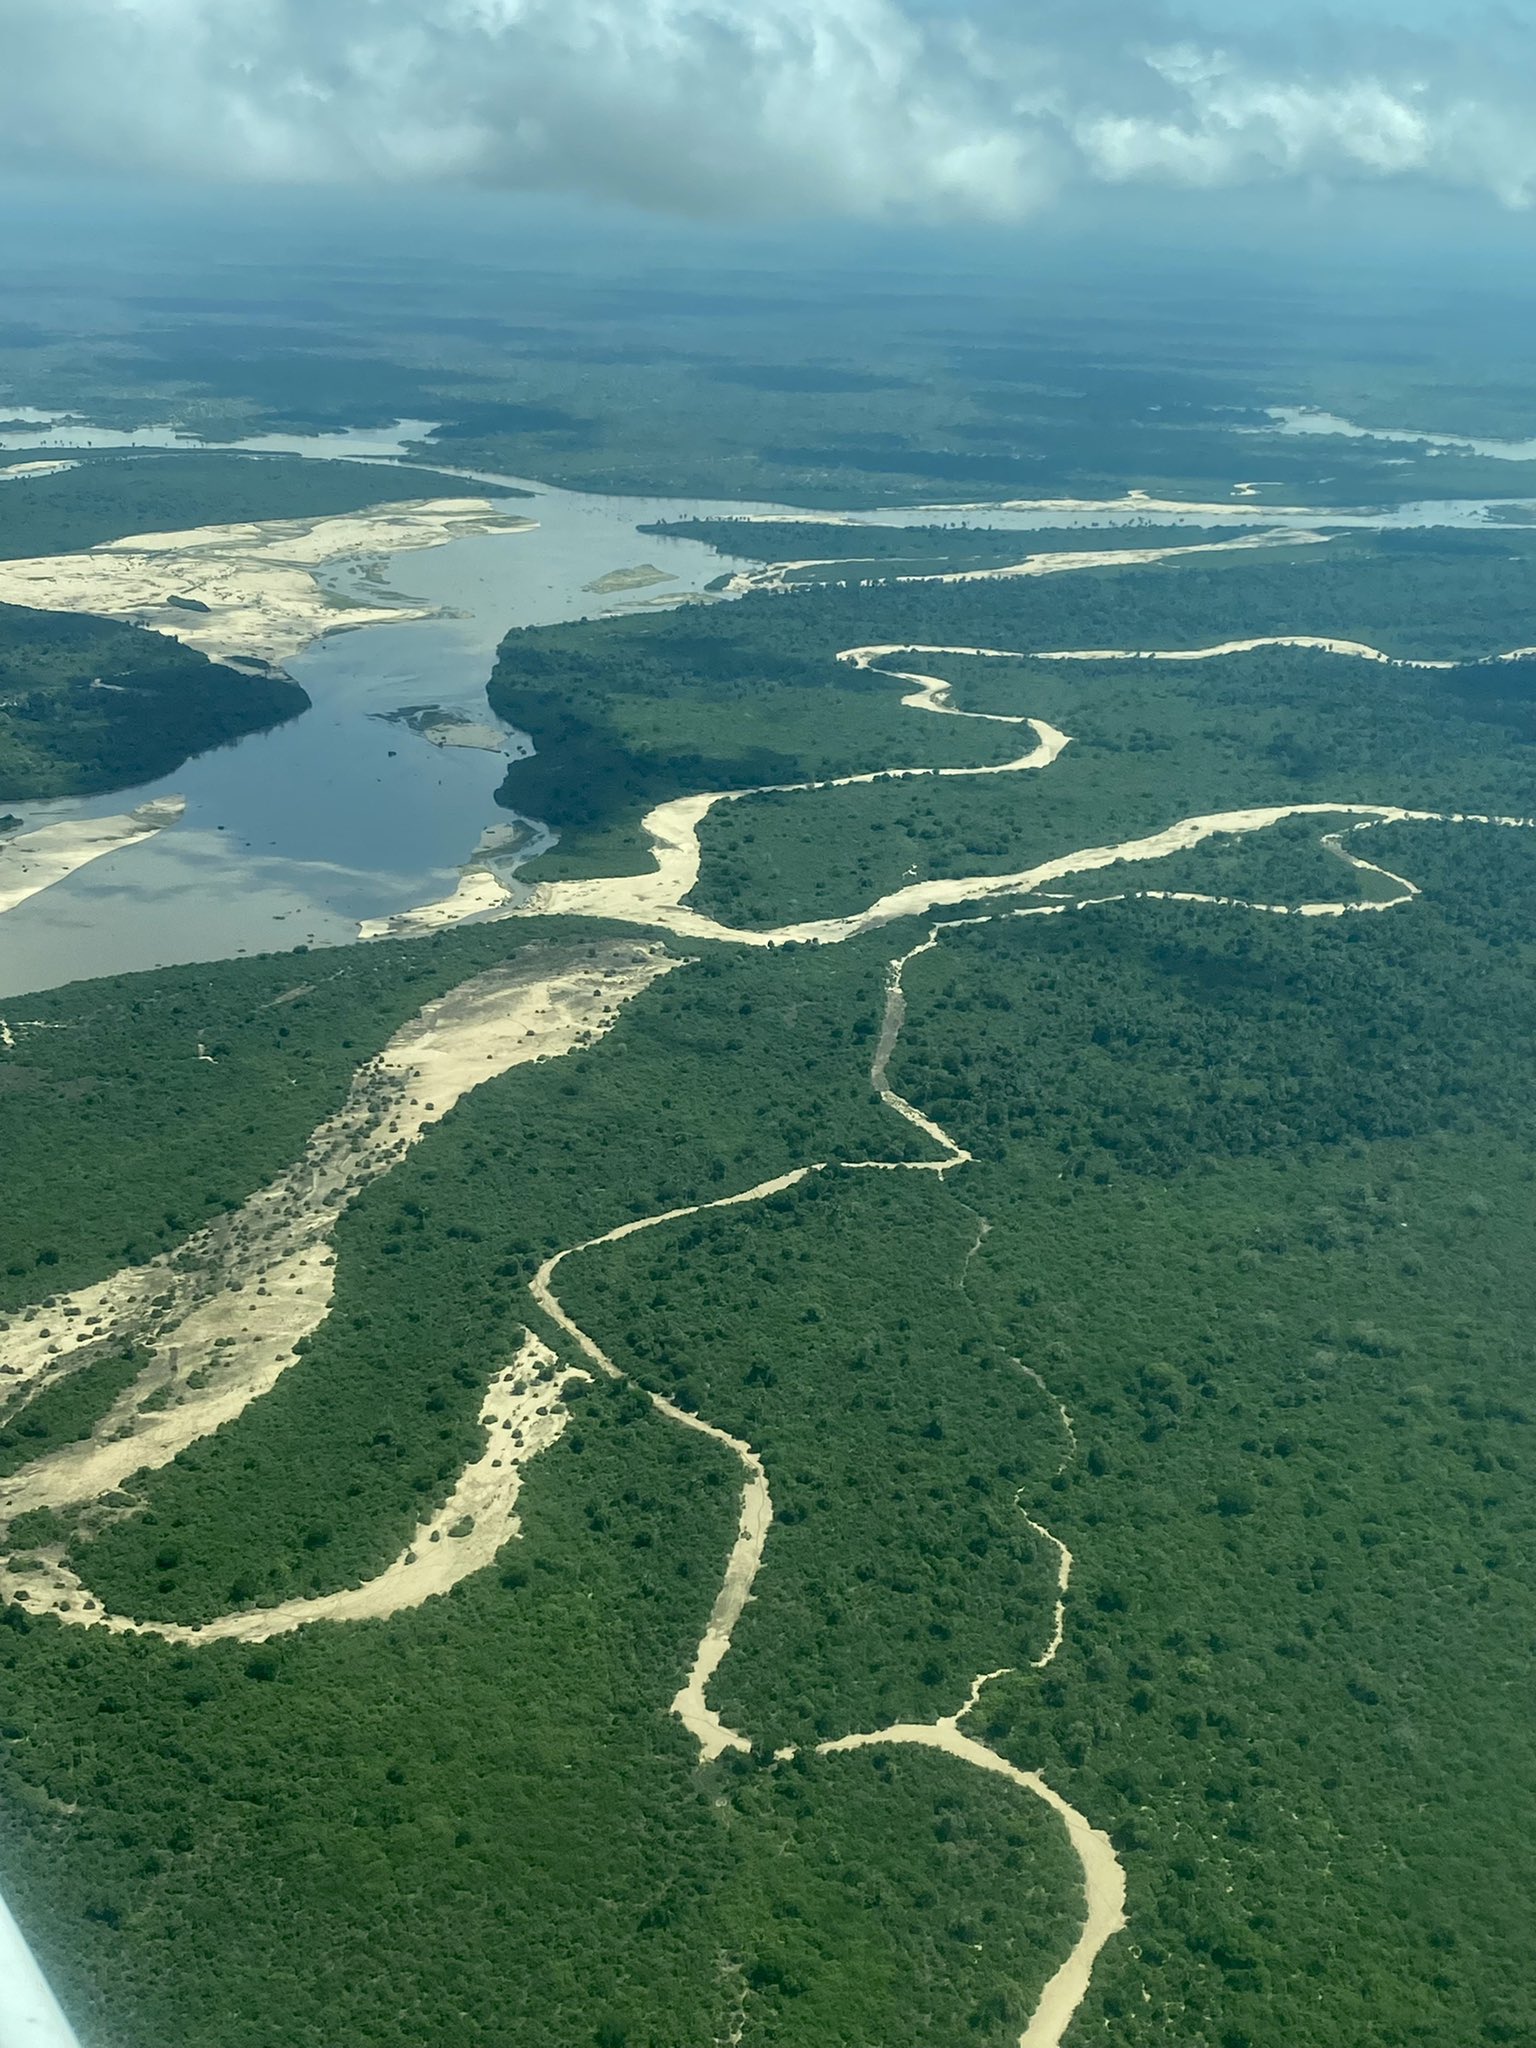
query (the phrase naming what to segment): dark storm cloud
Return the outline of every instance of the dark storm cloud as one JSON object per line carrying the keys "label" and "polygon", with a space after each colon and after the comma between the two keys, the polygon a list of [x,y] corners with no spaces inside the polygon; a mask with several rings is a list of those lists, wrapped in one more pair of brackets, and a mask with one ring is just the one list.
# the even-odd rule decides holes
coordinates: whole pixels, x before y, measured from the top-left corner
{"label": "dark storm cloud", "polygon": [[1352,6],[1340,20],[1252,3],[1192,14],[1144,0],[550,0],[0,0],[0,162],[26,171],[107,169],[241,180],[455,182],[580,195],[684,213],[1020,218],[1083,183],[1213,188],[1260,181],[1430,180],[1520,207],[1536,193],[1536,28],[1506,10],[1457,10],[1453,42],[1409,24],[1425,17],[1412,0]]}

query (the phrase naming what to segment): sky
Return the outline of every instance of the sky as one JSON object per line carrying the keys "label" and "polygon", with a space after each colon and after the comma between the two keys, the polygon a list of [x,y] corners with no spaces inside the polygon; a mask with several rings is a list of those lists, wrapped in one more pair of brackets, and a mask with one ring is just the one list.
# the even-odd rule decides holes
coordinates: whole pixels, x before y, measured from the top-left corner
{"label": "sky", "polygon": [[1085,196],[1281,191],[1307,203],[1363,188],[1400,196],[1405,212],[1434,195],[1458,194],[1496,213],[1536,205],[1536,0],[1026,0],[0,0],[0,174],[32,180],[89,176],[298,187],[478,188],[626,205],[676,219],[1015,222],[1039,219]]}

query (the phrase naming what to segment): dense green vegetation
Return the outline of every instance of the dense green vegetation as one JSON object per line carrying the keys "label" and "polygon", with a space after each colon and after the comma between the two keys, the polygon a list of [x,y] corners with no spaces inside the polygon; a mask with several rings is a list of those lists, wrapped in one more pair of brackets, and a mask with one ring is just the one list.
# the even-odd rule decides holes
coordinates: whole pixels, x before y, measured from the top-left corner
{"label": "dense green vegetation", "polygon": [[[1531,1610],[1529,1131],[1531,848],[1469,832],[1420,854],[1431,900],[1400,916],[1333,926],[1217,926],[1140,906],[1074,926],[992,927],[914,965],[914,1019],[896,1077],[988,1158],[964,1191],[995,1223],[972,1271],[971,1292],[1076,1414],[1082,1458],[1039,1498],[1082,1564],[1067,1648],[1046,1685],[1008,1682],[985,1717],[1009,1754],[1039,1765],[1115,1832],[1139,1900],[1138,1953],[1114,1952],[1082,2023],[1127,2038],[1269,2039],[1279,2010],[1297,2037],[1319,2041],[1518,2040],[1529,2005],[1528,1965],[1504,1878],[1525,1863],[1530,1733],[1511,1711]],[[1488,875],[1525,922],[1518,950],[1481,914]],[[1029,1058],[1015,1048],[1019,1012],[1028,1018]]]}
{"label": "dense green vegetation", "polygon": [[[142,1489],[150,1512],[110,1528],[81,1559],[106,1600],[118,1610],[188,1621],[359,1580],[400,1552],[425,1506],[437,1502],[478,1449],[488,1344],[505,1348],[514,1319],[529,1312],[524,1283],[548,1251],[645,1214],[757,1183],[830,1146],[837,1155],[897,1158],[930,1148],[873,1102],[864,1069],[879,997],[879,948],[857,955],[803,955],[781,963],[714,959],[667,979],[599,1045],[548,1068],[521,1069],[486,1085],[355,1203],[337,1232],[337,1290],[331,1315],[276,1391],[233,1428],[191,1449]],[[740,1061],[777,1082],[747,1097],[739,1090]],[[158,1562],[168,1541],[180,1550],[173,1570]]]}
{"label": "dense green vegetation", "polygon": [[[529,1542],[448,1601],[386,1627],[320,1632],[262,1653],[235,1645],[194,1655],[37,1626],[4,1636],[11,1738],[4,1765],[18,1903],[70,1934],[70,1955],[42,1946],[78,2017],[172,2041],[331,2039],[338,2024],[396,2039],[618,2040],[655,2048],[721,2031],[744,1997],[756,2038],[799,2044],[887,2037],[914,2011],[1002,2048],[1071,1935],[1072,1866],[1046,1816],[1022,1797],[974,1799],[961,1768],[930,1758],[847,1758],[782,1775],[728,1768],[708,1800],[690,1788],[687,1745],[663,1711],[709,1606],[735,1510],[735,1462],[654,1419],[634,1394],[601,1386],[581,1396],[563,1443],[531,1472],[523,1503]],[[115,1526],[80,1558],[103,1592],[141,1610],[187,1614],[357,1576],[384,1558],[461,1460],[485,1378],[527,1310],[521,1282],[546,1247],[649,1209],[781,1171],[825,1136],[850,1154],[898,1157],[923,1143],[872,1103],[861,1074],[878,1009],[879,952],[708,960],[660,985],[590,1054],[508,1076],[472,1097],[346,1219],[333,1317],[275,1394],[147,1484],[148,1511]],[[152,1245],[181,1160],[150,1152],[148,1185],[131,1177],[150,1129],[219,1144],[228,1200],[261,1178],[399,1016],[488,958],[551,936],[501,927],[416,945],[258,961],[79,987],[34,1002],[39,1022],[10,1057],[39,1095],[63,1097],[51,1136],[90,1131],[102,1196]],[[220,1037],[221,1118],[185,1095],[172,1014]],[[65,1086],[71,1040],[158,1051],[146,1068],[103,1068],[89,1105]],[[6,1205],[23,1216],[49,1170],[42,1132],[12,1152]],[[275,1743],[294,1763],[282,1798],[207,1797],[204,1785],[254,1788]],[[57,1809],[84,1794],[92,1819],[60,1842]],[[783,1079],[764,1095],[741,1095],[738,1063]],[[547,1958],[507,1989],[508,1950]],[[190,1964],[217,1927],[218,1970]],[[103,1232],[85,1273],[110,1265],[115,1247]],[[91,1784],[110,1725],[111,1782]],[[297,1911],[310,1932],[302,1950],[283,1935]],[[394,1958],[382,1975],[360,1959],[381,1944]],[[402,1942],[399,1898],[419,1900]]]}
{"label": "dense green vegetation", "polygon": [[[958,704],[1040,715],[1072,735],[1072,744],[1045,774],[878,782],[849,789],[755,796],[717,808],[701,826],[702,869],[692,901],[734,925],[771,927],[799,918],[847,914],[914,879],[1012,873],[1070,850],[1113,844],[1155,831],[1178,818],[1250,806],[1339,801],[1384,803],[1437,811],[1524,815],[1529,808],[1533,760],[1532,685],[1536,663],[1499,664],[1453,674],[1404,669],[1307,650],[1273,648],[1202,663],[1002,663],[924,656],[921,667],[953,679]],[[995,760],[1019,746],[1014,728],[993,728]],[[1115,871],[1114,886],[1141,886],[1130,869]],[[932,720],[945,740],[951,725]]]}
{"label": "dense green vegetation", "polygon": [[[641,1377],[692,1389],[767,1449],[779,1511],[759,1589],[717,1687],[723,1710],[767,1739],[854,1724],[931,1688],[928,1719],[968,1670],[1013,1662],[972,1723],[1109,1827],[1130,1875],[1134,1941],[1111,1949],[1079,2029],[1127,2040],[1270,2040],[1277,2020],[1308,2043],[1519,2039],[1529,1959],[1507,1877],[1528,1865],[1530,1734],[1514,1704],[1532,1624],[1531,1279],[1523,1245],[1536,1217],[1529,1102],[1536,851],[1522,835],[1403,827],[1383,834],[1382,858],[1422,872],[1428,897],[1405,913],[1333,926],[1138,905],[956,932],[907,970],[910,1013],[892,1079],[979,1156],[950,1184],[855,1176],[737,1218],[628,1241],[579,1268],[567,1296]],[[964,1588],[984,1586],[1015,1494],[1078,1558],[1064,1650],[1043,1677],[998,1591],[975,1610],[944,1578],[974,1526]],[[906,1625],[906,1670],[892,1688],[888,1649]],[[1067,1456],[1054,1399],[1073,1414],[1076,1454]]]}
{"label": "dense green vegetation", "polygon": [[154,631],[84,615],[46,612],[0,604],[0,789],[15,800],[127,788],[170,773],[191,755],[281,723],[309,708],[308,694],[284,675],[239,672]]}
{"label": "dense green vegetation", "polygon": [[1031,1472],[983,1453],[1027,1426],[1047,1460],[1065,1456],[1059,1423],[982,1325],[960,1288],[979,1218],[931,1175],[871,1173],[817,1177],[753,1210],[675,1225],[583,1259],[562,1291],[565,1304],[631,1373],[755,1445],[771,1472],[776,1513],[769,1560],[739,1644],[714,1690],[724,1717],[770,1749],[957,1711],[976,1672],[1029,1662],[1049,1641],[1056,1561],[1015,1506],[1014,1493]]}
{"label": "dense green vegetation", "polygon": [[336,516],[379,504],[417,498],[509,495],[503,490],[439,473],[358,462],[317,462],[294,456],[167,452],[151,454],[69,456],[78,466],[64,472],[9,481],[0,486],[0,558],[15,559],[77,551],[136,534],[183,530],[204,525]]}
{"label": "dense green vegetation", "polygon": [[[703,830],[709,856],[699,900],[758,923],[867,902],[861,875],[895,887],[914,858],[897,836],[922,813],[924,872],[1006,872],[1054,852],[1123,838],[1193,812],[1266,801],[1377,799],[1440,809],[1528,809],[1523,749],[1533,738],[1532,665],[1483,659],[1536,641],[1528,539],[1456,533],[1392,535],[1011,583],[923,584],[757,596],[729,606],[516,632],[504,642],[489,691],[497,713],[533,735],[538,753],[510,766],[500,800],[557,826],[563,842],[531,875],[634,871],[648,864],[637,822],[649,805],[698,788],[734,789],[899,765],[968,765],[1008,759],[1018,749],[1015,731],[901,710],[901,685],[834,659],[847,646],[896,643],[1033,648],[1201,647],[1233,638],[1302,633],[1360,640],[1394,654],[1480,662],[1460,672],[1402,670],[1294,649],[1269,649],[1215,663],[1014,664],[935,656],[906,664],[954,678],[961,708],[1044,716],[1075,740],[1047,777],[898,784],[719,808]],[[738,857],[749,831],[762,837],[749,861]],[[805,846],[816,873],[795,871]]]}
{"label": "dense green vegetation", "polygon": [[[468,2041],[672,2048],[678,2040],[725,2039],[743,2009],[753,2038],[791,2048],[899,2037],[915,2013],[939,2037],[1005,2047],[1071,1935],[1071,1861],[1035,1802],[1003,1792],[977,1801],[961,1766],[922,1756],[838,1759],[781,1775],[727,1767],[700,1785],[687,1740],[661,1707],[713,1594],[696,1561],[724,1544],[732,1504],[702,1450],[623,1400],[602,1395],[581,1416],[582,1453],[556,1451],[529,1475],[527,1540],[451,1598],[394,1623],[316,1632],[261,1652],[235,1644],[187,1654],[149,1643],[86,1640],[52,1625],[5,1633],[7,1887],[86,2039],[260,2048],[363,2039],[451,2048]],[[609,1530],[596,1539],[580,1504],[591,1489],[609,1503]]]}
{"label": "dense green vegetation", "polygon": [[[773,1747],[954,1712],[976,1673],[1007,1665],[967,1725],[1110,1831],[1129,1878],[1130,1934],[1105,1952],[1072,2041],[1389,2048],[1521,2040],[1533,1990],[1520,1904],[1536,1874],[1526,1667],[1535,1630],[1530,1374],[1536,831],[1427,823],[1375,828],[1351,843],[1425,892],[1383,915],[1311,920],[1144,900],[955,929],[911,962],[890,1081],[975,1156],[947,1177],[853,1165],[933,1162],[934,1147],[870,1092],[886,965],[928,929],[911,922],[837,948],[700,946],[592,1048],[475,1089],[341,1220],[333,1311],[271,1395],[143,1483],[72,1559],[109,1607],[185,1622],[370,1576],[478,1451],[480,1392],[535,1312],[526,1282],[549,1252],[646,1215],[832,1161],[772,1201],[683,1219],[562,1264],[559,1295],[632,1379],[571,1387],[567,1433],[528,1473],[521,1539],[451,1596],[391,1622],[185,1650],[0,1610],[6,1885],[88,2035],[193,2048],[361,2040],[389,2048],[674,2048],[679,2039],[844,2048],[913,2039],[1010,2044],[1077,1922],[1075,1866],[1044,1807],[943,1759],[896,1748],[775,1763]],[[829,591],[512,636],[492,693],[543,750],[508,773],[507,800],[564,826],[567,860],[607,862],[660,795],[875,766],[1006,759],[1018,731],[901,710],[899,685],[835,662],[839,647],[904,639],[1026,647],[1190,646],[1260,632],[1339,632],[1409,654],[1480,658],[1536,639],[1527,542],[1438,534],[1006,585]],[[1530,664],[1425,672],[1274,649],[1224,662],[1090,665],[926,659],[964,707],[1049,717],[1074,741],[1043,775],[914,781],[720,807],[700,893],[743,920],[857,905],[919,872],[994,872],[1227,805],[1343,798],[1530,813]],[[425,1000],[497,958],[602,932],[566,922],[464,929],[430,941],[173,970],[26,998],[0,1062],[4,1302],[15,1309],[166,1247],[290,1160],[361,1061]],[[740,1468],[722,1447],[659,1420],[638,1389],[655,1388],[761,1451],[776,1508],[760,1576],[709,1697],[754,1749],[703,1771],[667,1709],[707,1619],[736,1522]],[[1379,888],[1318,844],[1324,819],[1092,877],[1098,888],[1344,901]],[[0,1470],[85,1428],[128,1368],[115,1357],[3,1417]],[[1055,1556],[1037,1521],[1075,1556],[1062,1648],[1048,1666]]]}

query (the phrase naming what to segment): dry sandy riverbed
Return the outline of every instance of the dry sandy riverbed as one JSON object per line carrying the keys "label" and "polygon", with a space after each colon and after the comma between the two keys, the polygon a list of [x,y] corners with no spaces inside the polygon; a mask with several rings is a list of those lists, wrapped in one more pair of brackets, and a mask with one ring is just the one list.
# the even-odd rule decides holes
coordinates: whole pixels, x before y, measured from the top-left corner
{"label": "dry sandy riverbed", "polygon": [[429,1005],[356,1075],[345,1105],[315,1131],[299,1162],[229,1216],[201,1230],[170,1254],[29,1312],[0,1333],[0,1393],[14,1400],[24,1387],[36,1391],[127,1341],[145,1346],[150,1360],[86,1441],[60,1447],[0,1484],[0,1521],[37,1507],[82,1511],[241,1413],[294,1365],[296,1343],[325,1320],[334,1287],[334,1225],[356,1192],[390,1167],[470,1089],[520,1064],[573,1051],[603,1035],[626,1003],[679,962],[652,944],[609,940],[553,945],[475,979]]}
{"label": "dry sandy riverbed", "polygon": [[0,1580],[9,1598],[22,1597],[34,1611],[50,1608],[68,1623],[189,1644],[229,1640],[259,1643],[313,1624],[381,1619],[419,1606],[494,1562],[502,1546],[522,1533],[516,1506],[527,1464],[561,1437],[570,1417],[562,1397],[564,1387],[588,1375],[559,1367],[552,1351],[527,1331],[515,1359],[491,1376],[481,1417],[486,1443],[480,1458],[464,1470],[442,1508],[418,1526],[405,1548],[384,1571],[361,1585],[257,1609],[236,1611],[201,1626],[145,1621],[103,1611],[55,1546],[40,1551],[23,1571],[0,1566]]}

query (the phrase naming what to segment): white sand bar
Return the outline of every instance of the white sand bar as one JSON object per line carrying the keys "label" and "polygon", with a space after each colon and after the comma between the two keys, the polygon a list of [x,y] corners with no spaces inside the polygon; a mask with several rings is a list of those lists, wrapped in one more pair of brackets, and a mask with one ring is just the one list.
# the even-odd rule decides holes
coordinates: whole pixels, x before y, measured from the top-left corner
{"label": "white sand bar", "polygon": [[241,655],[279,664],[322,635],[336,630],[434,616],[434,610],[376,588],[367,603],[348,601],[322,589],[313,572],[327,564],[354,560],[360,564],[403,551],[433,548],[467,535],[527,531],[536,523],[500,508],[499,501],[474,497],[391,504],[343,517],[224,525],[127,537],[81,553],[0,562],[0,601],[46,610],[90,613],[150,627],[218,659]]}
{"label": "white sand bar", "polygon": [[512,891],[491,868],[481,866],[465,867],[453,895],[400,913],[360,921],[357,934],[361,940],[422,936],[499,909],[512,900]]}
{"label": "white sand bar", "polygon": [[39,459],[0,466],[0,482],[26,482],[67,472],[80,466],[78,462],[71,460],[43,460]]}
{"label": "white sand bar", "polygon": [[178,821],[186,808],[181,797],[155,799],[125,814],[63,822],[0,837],[0,914],[97,859],[152,837]]}

